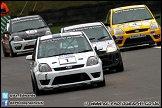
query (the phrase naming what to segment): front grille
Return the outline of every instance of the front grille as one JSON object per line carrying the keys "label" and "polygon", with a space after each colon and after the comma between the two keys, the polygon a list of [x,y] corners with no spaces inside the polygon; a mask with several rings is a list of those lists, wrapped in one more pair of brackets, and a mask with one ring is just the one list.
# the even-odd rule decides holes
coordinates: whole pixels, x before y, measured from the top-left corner
{"label": "front grille", "polygon": [[27,49],[34,48],[34,45],[27,45],[29,46],[25,46],[24,49]]}
{"label": "front grille", "polygon": [[138,30],[138,32],[143,32],[148,30],[148,28],[144,28],[146,29],[137,29],[128,31],[126,31],[127,34],[134,33],[138,33],[136,31]]}
{"label": "front grille", "polygon": [[135,38],[133,39],[127,38],[124,44],[124,46],[128,46],[135,45],[144,44],[153,43],[154,42],[150,36],[148,35],[146,35],[146,37]]}
{"label": "front grille", "polygon": [[119,53],[114,53],[110,54],[112,53],[106,54],[107,53],[103,54],[100,54],[99,56],[102,61],[102,63],[103,69],[105,65],[106,67],[113,64],[117,62],[116,60],[119,60],[120,56],[119,57]]}
{"label": "front grille", "polygon": [[52,85],[63,84],[71,83],[83,81],[90,80],[89,76],[85,73],[79,73],[77,74],[73,74],[69,75],[61,76],[56,77],[53,82]]}
{"label": "front grille", "polygon": [[59,71],[63,70],[74,69],[84,67],[84,64],[79,64],[81,65],[77,65],[67,66],[65,67],[53,68],[55,71]]}

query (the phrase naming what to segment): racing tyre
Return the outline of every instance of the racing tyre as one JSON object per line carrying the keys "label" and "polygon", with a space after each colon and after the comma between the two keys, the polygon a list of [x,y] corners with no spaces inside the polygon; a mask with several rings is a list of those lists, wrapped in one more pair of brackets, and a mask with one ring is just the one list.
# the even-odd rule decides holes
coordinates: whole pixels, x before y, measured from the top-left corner
{"label": "racing tyre", "polygon": [[10,53],[7,53],[5,50],[5,48],[2,42],[2,45],[4,57],[9,57],[10,55]]}
{"label": "racing tyre", "polygon": [[152,43],[149,43],[149,45],[154,45],[155,43],[156,42]]}
{"label": "racing tyre", "polygon": [[32,87],[34,94],[35,92],[34,81],[31,75]]}
{"label": "racing tyre", "polygon": [[121,61],[116,68],[116,72],[120,72],[124,71],[123,61],[121,59]]}
{"label": "racing tyre", "polygon": [[157,46],[161,46],[161,42],[157,42]]}
{"label": "racing tyre", "polygon": [[105,81],[105,78],[103,74],[103,78],[104,80],[102,82],[98,82],[97,85],[98,87],[102,87],[106,85]]}
{"label": "racing tyre", "polygon": [[32,76],[31,75],[32,84],[33,90],[33,91],[37,96],[42,94],[43,90],[39,90],[36,82],[35,75],[33,80]]}
{"label": "racing tyre", "polygon": [[10,47],[11,57],[16,57],[17,55],[17,53],[14,53],[12,49],[11,44]]}

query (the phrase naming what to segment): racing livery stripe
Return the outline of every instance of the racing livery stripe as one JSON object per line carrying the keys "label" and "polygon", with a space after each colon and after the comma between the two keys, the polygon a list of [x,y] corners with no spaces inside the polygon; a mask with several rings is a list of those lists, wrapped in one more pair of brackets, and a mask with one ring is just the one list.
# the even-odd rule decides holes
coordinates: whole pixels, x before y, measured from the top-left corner
{"label": "racing livery stripe", "polygon": [[138,7],[140,8],[132,8],[119,10],[117,10],[113,13],[125,12],[123,11],[129,11],[141,9],[147,9],[143,7]]}
{"label": "racing livery stripe", "polygon": [[65,28],[66,33],[68,30],[68,32],[81,31],[85,29],[90,29],[102,27],[104,25],[98,25],[96,26],[88,26],[77,28],[66,30]]}
{"label": "racing livery stripe", "polygon": [[30,17],[32,18],[28,17],[30,18],[18,18],[12,19],[12,23],[15,23],[25,21],[33,20],[40,19],[39,17]]}

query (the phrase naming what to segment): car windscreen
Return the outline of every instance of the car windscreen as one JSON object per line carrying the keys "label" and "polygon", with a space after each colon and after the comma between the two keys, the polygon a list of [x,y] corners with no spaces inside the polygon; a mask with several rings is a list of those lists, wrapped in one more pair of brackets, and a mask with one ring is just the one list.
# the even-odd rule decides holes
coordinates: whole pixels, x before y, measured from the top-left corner
{"label": "car windscreen", "polygon": [[145,8],[130,8],[132,9],[127,9],[115,11],[113,14],[112,19],[112,24],[117,24],[129,22],[135,21],[146,20],[152,19],[152,17],[149,11]]}
{"label": "car windscreen", "polygon": [[77,31],[83,31],[87,36],[91,42],[97,42],[103,40],[111,40],[110,34],[108,32],[104,26],[89,26],[87,27],[83,27],[72,29],[66,30],[63,32]]}
{"label": "car windscreen", "polygon": [[91,46],[90,45],[88,41],[84,36],[77,35],[75,36],[65,36],[56,38],[52,38],[44,40],[40,40],[38,49],[38,53],[37,57],[38,59],[41,58],[51,57],[56,56],[69,54],[80,53],[86,52],[93,51]]}
{"label": "car windscreen", "polygon": [[24,20],[12,21],[11,24],[11,32],[18,32],[30,30],[37,29],[45,27],[47,27],[47,26],[42,19],[34,19],[30,20]]}

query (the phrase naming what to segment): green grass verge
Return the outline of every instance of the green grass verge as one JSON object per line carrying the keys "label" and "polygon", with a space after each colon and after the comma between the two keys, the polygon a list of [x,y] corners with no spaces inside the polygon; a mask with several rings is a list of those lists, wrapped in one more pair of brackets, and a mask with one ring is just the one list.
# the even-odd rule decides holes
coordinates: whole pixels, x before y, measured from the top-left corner
{"label": "green grass verge", "polygon": [[24,16],[28,15],[28,12],[31,11],[38,11],[38,12],[49,9],[59,10],[60,9],[74,6],[78,6],[90,4],[90,5],[106,2],[111,2],[109,1],[6,1],[4,2],[8,5],[9,11],[8,15],[13,16],[15,16],[20,15],[20,14]]}

